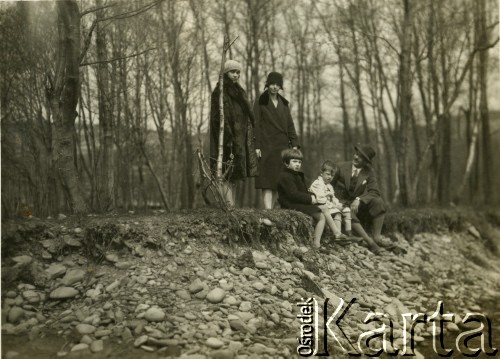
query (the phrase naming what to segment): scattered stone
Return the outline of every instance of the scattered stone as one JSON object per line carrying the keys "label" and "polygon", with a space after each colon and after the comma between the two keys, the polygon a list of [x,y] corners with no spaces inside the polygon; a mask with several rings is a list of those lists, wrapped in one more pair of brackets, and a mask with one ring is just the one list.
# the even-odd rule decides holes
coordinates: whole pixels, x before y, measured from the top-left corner
{"label": "scattered stone", "polygon": [[154,308],[149,308],[146,312],[144,316],[144,318],[150,322],[160,322],[164,320],[165,318],[165,312],[162,310],[158,308],[152,307]]}
{"label": "scattered stone", "polygon": [[90,350],[94,353],[96,353],[102,351],[104,348],[104,344],[103,340],[95,340],[97,341],[93,341],[90,346]]}
{"label": "scattered stone", "polygon": [[36,292],[32,290],[27,290],[22,293],[23,298],[25,298],[27,302],[32,304],[40,302],[41,299],[39,293]]}
{"label": "scattered stone", "polygon": [[451,323],[447,323],[446,328],[448,331],[453,332],[460,332],[460,330],[457,324],[453,323],[449,322]]}
{"label": "scattered stone", "polygon": [[134,341],[134,345],[135,347],[139,347],[141,346],[148,341],[148,337],[147,335],[143,335],[139,337]]}
{"label": "scattered stone", "polygon": [[207,300],[211,303],[216,304],[221,302],[224,298],[226,294],[226,292],[221,288],[215,288],[209,292],[206,297]]}
{"label": "scattered stone", "polygon": [[259,291],[263,291],[265,289],[265,285],[261,282],[257,281],[258,282],[254,282],[252,286],[257,290]]}
{"label": "scattered stone", "polygon": [[14,291],[8,291],[5,295],[6,298],[15,298],[17,297],[17,293]]}
{"label": "scattered stone", "polygon": [[467,230],[468,230],[469,233],[478,239],[481,239],[481,235],[477,229],[472,225],[470,225]]}
{"label": "scattered stone", "polygon": [[61,264],[53,264],[49,266],[45,271],[50,279],[54,279],[62,275],[67,271],[66,266],[65,266]]}
{"label": "scattered stone", "polygon": [[20,255],[22,256],[17,256],[12,258],[13,261],[17,263],[15,264],[21,265],[25,265],[30,264],[33,260],[34,259],[30,256],[26,255]]}
{"label": "scattered stone", "polygon": [[229,283],[224,279],[223,279],[219,281],[219,283],[220,287],[227,292],[232,290],[234,288],[234,284],[233,283]]}
{"label": "scattered stone", "polygon": [[86,335],[83,335],[80,341],[80,343],[84,343],[90,345],[92,342],[93,341],[91,337],[90,336],[85,334]]}
{"label": "scattered stone", "polygon": [[70,298],[74,297],[80,293],[75,289],[71,287],[59,287],[51,292],[49,296],[52,299],[63,299]]}
{"label": "scattered stone", "polygon": [[178,297],[182,299],[187,301],[191,300],[191,296],[189,292],[185,290],[178,290],[175,292]]}
{"label": "scattered stone", "polygon": [[261,217],[260,222],[267,226],[272,226],[272,222],[268,219],[266,218],[262,218]]}
{"label": "scattered stone", "polygon": [[134,263],[131,261],[122,261],[121,262],[117,262],[113,265],[117,268],[120,269],[128,269],[132,267]]}
{"label": "scattered stone", "polygon": [[207,339],[205,343],[206,345],[212,348],[217,349],[221,348],[224,344],[225,343],[216,338],[212,337],[211,337]]}
{"label": "scattered stone", "polygon": [[63,238],[64,243],[69,246],[72,247],[81,247],[82,245],[80,240],[76,238],[70,237],[69,235],[65,235]]}
{"label": "scattered stone", "polygon": [[107,291],[105,292],[109,292],[108,293],[113,291],[120,286],[120,282],[119,280],[115,280],[115,281],[108,285],[105,290]]}
{"label": "scattered stone", "polygon": [[86,272],[80,269],[72,269],[68,271],[67,270],[66,274],[61,281],[62,284],[66,286],[70,286],[81,281],[82,281],[85,276]]}
{"label": "scattered stone", "polygon": [[77,344],[72,347],[71,352],[72,352],[88,349],[89,347],[89,345],[84,343],[79,343],[81,344]]}
{"label": "scattered stone", "polygon": [[23,309],[19,307],[14,306],[9,310],[7,318],[8,322],[11,323],[15,324],[19,322],[20,320],[24,318],[25,313]]}
{"label": "scattered stone", "polygon": [[189,288],[188,288],[190,293],[193,294],[197,293],[203,290],[204,289],[204,285],[202,281],[198,278],[197,278],[190,284]]}
{"label": "scattered stone", "polygon": [[150,346],[149,346],[144,345],[140,346],[140,348],[148,352],[154,352],[156,349],[155,348]]}
{"label": "scattered stone", "polygon": [[112,253],[108,253],[110,254],[106,254],[105,259],[110,262],[115,263],[119,262],[119,258],[116,254]]}
{"label": "scattered stone", "polygon": [[95,326],[87,324],[81,323],[82,324],[78,324],[75,328],[79,334],[83,335],[86,334],[91,334],[95,332],[96,328]]}
{"label": "scattered stone", "polygon": [[251,310],[252,309],[252,305],[251,302],[245,301],[244,301],[240,303],[239,309],[240,311],[247,312]]}
{"label": "scattered stone", "polygon": [[97,330],[94,332],[94,336],[97,338],[101,338],[106,336],[110,336],[112,334],[112,330],[108,329],[103,329],[101,330]]}

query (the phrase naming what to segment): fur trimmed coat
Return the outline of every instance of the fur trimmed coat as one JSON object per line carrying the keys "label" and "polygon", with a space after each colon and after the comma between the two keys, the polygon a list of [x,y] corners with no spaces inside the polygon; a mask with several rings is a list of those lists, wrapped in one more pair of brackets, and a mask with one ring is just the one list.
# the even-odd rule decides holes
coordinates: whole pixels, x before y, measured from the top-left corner
{"label": "fur trimmed coat", "polygon": [[256,148],[261,150],[262,157],[259,162],[259,175],[256,179],[255,184],[255,188],[276,190],[279,176],[283,165],[281,157],[281,151],[289,147],[298,147],[298,140],[294,125],[289,108],[289,103],[285,98],[278,94],[278,104],[276,108],[270,98],[269,92],[266,89],[256,101],[254,107],[255,120]]}
{"label": "fur trimmed coat", "polygon": [[[225,179],[231,182],[249,177],[255,177],[258,173],[257,157],[255,151],[254,118],[251,107],[247,99],[246,92],[239,84],[232,81],[224,73],[224,92],[223,96],[224,116],[223,162],[223,173],[227,173]],[[214,174],[216,173],[218,153],[218,149],[220,118],[219,102],[220,90],[220,86],[218,82],[211,96],[210,127],[210,166]],[[227,165],[232,155],[233,157],[232,167],[227,172]]]}

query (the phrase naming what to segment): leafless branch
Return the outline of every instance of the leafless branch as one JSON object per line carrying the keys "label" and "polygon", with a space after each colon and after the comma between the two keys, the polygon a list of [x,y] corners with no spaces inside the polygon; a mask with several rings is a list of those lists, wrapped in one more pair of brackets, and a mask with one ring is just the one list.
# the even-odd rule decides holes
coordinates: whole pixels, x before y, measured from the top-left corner
{"label": "leafless branch", "polygon": [[101,10],[112,7],[118,5],[115,3],[113,3],[111,4],[98,7],[94,7],[83,11],[80,13],[80,17],[82,17],[88,14]]}
{"label": "leafless branch", "polygon": [[147,11],[159,4],[163,2],[165,0],[158,0],[146,5],[141,8],[122,13],[122,14],[115,15],[108,17],[104,18],[99,21],[116,20],[120,20],[135,16]]}
{"label": "leafless branch", "polygon": [[157,49],[155,46],[154,48],[150,48],[138,53],[133,54],[121,57],[110,59],[105,61],[101,61],[89,62],[81,63],[80,66],[84,66],[97,64],[108,63],[116,61],[125,59],[139,56],[143,54],[152,50],[156,50]]}
{"label": "leafless branch", "polygon": [[97,24],[97,20],[94,20],[85,39],[82,50],[80,56],[80,67],[82,62],[87,52],[90,45],[93,33],[94,30]]}

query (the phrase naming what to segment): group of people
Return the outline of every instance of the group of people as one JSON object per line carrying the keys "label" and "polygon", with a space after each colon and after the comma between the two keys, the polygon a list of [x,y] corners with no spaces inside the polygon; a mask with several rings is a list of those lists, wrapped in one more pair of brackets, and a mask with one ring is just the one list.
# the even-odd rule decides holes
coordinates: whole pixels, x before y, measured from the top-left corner
{"label": "group of people", "polygon": [[[234,60],[229,60],[224,63],[223,86],[224,136],[223,141],[222,172],[225,182],[223,191],[229,204],[234,206],[235,200],[234,183],[247,177],[255,177],[255,187],[262,190],[264,209],[273,209],[276,199],[282,208],[292,209],[305,213],[314,218],[315,224],[313,245],[318,249],[321,245],[321,239],[325,225],[330,228],[336,241],[345,241],[354,238],[352,230],[363,239],[371,251],[378,253],[381,246],[385,246],[380,236],[386,209],[378,188],[377,180],[371,164],[376,152],[370,145],[358,145],[354,147],[354,155],[352,161],[336,164],[331,161],[326,161],[322,164],[319,177],[308,187],[301,169],[303,157],[299,145],[288,102],[279,92],[283,89],[283,76],[276,71],[268,74],[263,92],[252,107],[249,102],[245,91],[239,84],[241,64]],[[210,158],[212,170],[217,168],[219,149],[220,107],[221,84],[218,83],[212,94],[210,121]],[[371,224],[372,234],[368,235],[360,221]],[[345,233],[341,232],[343,221]]]}

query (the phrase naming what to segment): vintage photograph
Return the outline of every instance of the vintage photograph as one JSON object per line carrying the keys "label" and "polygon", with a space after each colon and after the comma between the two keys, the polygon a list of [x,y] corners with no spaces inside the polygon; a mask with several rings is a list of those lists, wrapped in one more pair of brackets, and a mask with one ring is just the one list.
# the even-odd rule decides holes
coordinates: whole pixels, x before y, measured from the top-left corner
{"label": "vintage photograph", "polygon": [[1,230],[1,358],[99,358],[266,359],[311,357],[360,358],[487,358],[500,356],[500,89],[500,4],[498,0],[83,0],[26,1],[0,1]]}

